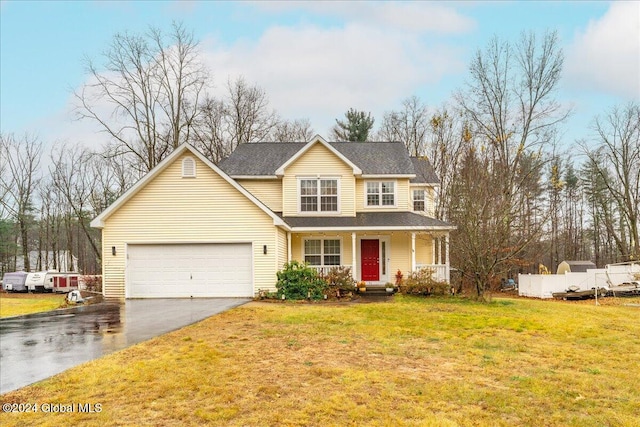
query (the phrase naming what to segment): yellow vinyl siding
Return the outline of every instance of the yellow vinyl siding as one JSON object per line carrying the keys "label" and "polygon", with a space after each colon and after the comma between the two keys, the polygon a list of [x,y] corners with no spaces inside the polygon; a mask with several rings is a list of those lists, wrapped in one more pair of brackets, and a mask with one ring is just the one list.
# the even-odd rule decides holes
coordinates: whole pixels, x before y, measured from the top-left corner
{"label": "yellow vinyl siding", "polygon": [[416,234],[416,264],[432,264],[432,243],[433,239],[431,235],[423,234]]}
{"label": "yellow vinyl siding", "polygon": [[427,187],[426,190],[425,205],[426,203],[426,214],[431,217],[435,217],[435,211],[436,207],[435,200],[435,189],[432,187]]}
{"label": "yellow vinyl siding", "polygon": [[[196,243],[253,242],[253,269],[254,289],[273,287],[276,281],[274,268],[277,254],[273,219],[202,162],[196,158],[197,178],[181,178],[182,157],[190,155],[186,153],[178,158],[108,218],[103,229],[103,258],[104,292],[106,297],[123,299],[125,294],[126,243]],[[263,244],[272,249],[263,255]],[[111,246],[116,246],[116,256],[111,253]]]}
{"label": "yellow vinyl siding", "polygon": [[[339,216],[355,216],[355,180],[352,168],[321,144],[317,143],[313,146],[285,170],[285,174],[282,181],[283,189],[283,211],[285,216],[295,216],[299,215],[298,177],[312,177],[321,176],[340,177]],[[304,215],[314,215],[309,213]]]}
{"label": "yellow vinyl siding", "polygon": [[277,270],[282,269],[284,265],[287,261],[287,235],[286,231],[281,229],[277,229]]}
{"label": "yellow vinyl siding", "polygon": [[[409,179],[393,179],[378,178],[374,179],[357,179],[355,184],[356,186],[356,212],[370,212],[393,211],[403,211],[412,210],[411,193],[409,186]],[[396,206],[372,207],[366,206],[366,200],[365,196],[366,192],[366,182],[374,182],[377,181],[395,181],[396,190]]]}
{"label": "yellow vinyl siding", "polygon": [[399,269],[406,278],[411,269],[411,237],[410,233],[402,232],[394,232],[391,236],[391,252],[390,269],[393,274],[391,275],[393,278]]}
{"label": "yellow vinyl siding", "polygon": [[249,179],[240,179],[236,181],[245,188],[274,212],[282,212],[282,181],[278,179],[269,180],[259,179],[255,180]]}
{"label": "yellow vinyl siding", "polygon": [[[391,244],[392,252],[391,267],[395,273],[399,268],[406,277],[411,270],[411,232],[393,232]],[[415,244],[416,254],[415,258],[416,264],[432,264],[432,239],[431,235],[424,233],[416,233]]]}

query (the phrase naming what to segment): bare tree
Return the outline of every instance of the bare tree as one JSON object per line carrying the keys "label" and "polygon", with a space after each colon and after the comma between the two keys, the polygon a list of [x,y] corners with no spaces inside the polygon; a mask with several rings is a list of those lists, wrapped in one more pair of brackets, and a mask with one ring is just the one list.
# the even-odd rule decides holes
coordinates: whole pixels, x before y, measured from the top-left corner
{"label": "bare tree", "polygon": [[607,190],[606,195],[614,201],[617,212],[619,216],[617,224],[606,224],[615,241],[620,255],[626,260],[640,259],[640,106],[636,103],[631,103],[623,107],[617,106],[613,108],[603,117],[596,117],[594,127],[596,146],[591,149],[584,141],[581,144],[590,161],[592,169]]}
{"label": "bare tree", "polygon": [[428,140],[424,148],[425,154],[432,164],[440,180],[439,193],[436,210],[436,216],[441,219],[446,219],[446,207],[449,205],[452,191],[452,186],[456,178],[464,153],[465,145],[471,144],[472,137],[468,124],[464,121],[447,106],[444,105],[434,112],[429,121],[429,129]]}
{"label": "bare tree", "polygon": [[[525,248],[540,236],[544,219],[537,220],[537,225],[530,226],[530,214],[523,215],[522,204],[529,197],[532,188],[538,189],[542,167],[547,160],[543,153],[544,148],[555,140],[556,126],[569,115],[554,98],[562,70],[563,56],[556,33],[550,31],[540,40],[532,33],[523,33],[518,43],[514,45],[495,39],[491,41],[486,50],[477,52],[470,65],[470,78],[465,91],[456,94],[456,100],[473,125],[474,136],[483,159],[482,165],[490,174],[490,180],[485,180],[485,185],[495,194],[485,199],[492,203],[491,210],[483,206],[482,212],[495,218],[493,222],[487,217],[486,223],[495,226],[493,230],[484,230],[497,238],[492,240],[493,247],[489,249],[496,255],[487,260],[474,263],[477,289],[480,297],[491,279],[506,266],[517,266]],[[460,230],[469,229],[464,223],[476,219],[463,215],[458,218]],[[488,255],[483,251],[466,254],[469,260]],[[468,180],[467,185],[476,185]],[[463,195],[466,190],[459,188]]]}
{"label": "bare tree", "polygon": [[90,230],[89,221],[98,213],[91,205],[103,207],[101,201],[96,202],[96,178],[104,173],[102,169],[96,167],[95,161],[96,157],[88,151],[78,146],[70,147],[62,145],[57,153],[52,154],[53,165],[50,171],[54,185],[60,193],[80,226],[96,258],[101,260],[101,253],[94,230]]}
{"label": "bare tree", "polygon": [[35,137],[26,135],[19,139],[12,134],[7,135],[0,135],[0,150],[3,160],[6,159],[5,167],[6,169],[0,177],[0,191],[3,195],[0,203],[15,220],[18,224],[25,270],[29,272],[31,268],[29,256],[29,231],[31,224],[35,222],[34,214],[35,210],[33,198],[37,190],[41,178],[38,175],[42,152],[42,143]]}
{"label": "bare tree", "polygon": [[200,105],[200,113],[197,118],[192,137],[192,143],[197,148],[209,159],[216,164],[231,153],[228,135],[227,113],[228,111],[224,101],[216,99],[207,96]]}
{"label": "bare tree", "polygon": [[263,141],[267,137],[279,120],[275,111],[269,108],[269,102],[265,91],[256,85],[250,86],[242,76],[233,81],[228,81],[228,104],[227,109],[230,143],[230,150],[233,151],[239,144]]}
{"label": "bare tree", "polygon": [[280,121],[275,125],[269,138],[270,141],[277,142],[308,142],[313,138],[314,133],[309,120],[307,119],[297,119],[292,121],[284,120]]}
{"label": "bare tree", "polygon": [[86,62],[91,81],[75,94],[78,103],[77,110],[78,117],[94,121],[113,141],[111,154],[131,156],[131,164],[143,172],[150,170],[176,147],[189,139],[194,121],[197,115],[199,98],[209,76],[198,56],[198,44],[182,25],[174,23],[171,33],[167,35],[152,27],[146,35],[137,35],[125,33],[115,35],[107,51],[103,54],[104,64],[100,66],[90,59]]}
{"label": "bare tree", "polygon": [[402,101],[402,109],[399,111],[393,111],[385,113],[377,135],[381,140],[394,141],[403,141],[412,156],[421,156],[426,154],[426,147],[430,130],[430,119],[427,106],[415,95]]}

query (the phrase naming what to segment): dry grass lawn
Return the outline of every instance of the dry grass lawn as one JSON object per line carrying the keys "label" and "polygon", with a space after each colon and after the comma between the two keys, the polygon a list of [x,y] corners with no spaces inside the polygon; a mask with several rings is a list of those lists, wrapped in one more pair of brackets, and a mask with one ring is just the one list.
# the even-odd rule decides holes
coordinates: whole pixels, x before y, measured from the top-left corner
{"label": "dry grass lawn", "polygon": [[[486,304],[458,299],[424,299],[396,296],[393,302],[345,305],[252,303],[87,364],[40,383],[2,396],[2,403],[73,404],[74,413],[0,414],[0,425],[177,426],[569,426],[637,426],[640,420],[640,307],[619,305],[640,300],[620,300],[616,306],[519,299],[498,299]],[[99,413],[78,413],[77,404],[101,404]]]}
{"label": "dry grass lawn", "polygon": [[6,317],[48,311],[61,307],[65,301],[65,295],[45,293],[43,294],[17,293],[10,293],[0,292],[0,317]]}

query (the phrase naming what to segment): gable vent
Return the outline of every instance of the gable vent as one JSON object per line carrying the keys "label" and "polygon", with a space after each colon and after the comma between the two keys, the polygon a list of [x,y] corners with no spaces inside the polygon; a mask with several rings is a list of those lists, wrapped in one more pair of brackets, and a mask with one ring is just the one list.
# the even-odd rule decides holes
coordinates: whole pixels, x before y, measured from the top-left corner
{"label": "gable vent", "polygon": [[187,157],[182,160],[182,177],[196,177],[196,167],[194,159],[191,157]]}

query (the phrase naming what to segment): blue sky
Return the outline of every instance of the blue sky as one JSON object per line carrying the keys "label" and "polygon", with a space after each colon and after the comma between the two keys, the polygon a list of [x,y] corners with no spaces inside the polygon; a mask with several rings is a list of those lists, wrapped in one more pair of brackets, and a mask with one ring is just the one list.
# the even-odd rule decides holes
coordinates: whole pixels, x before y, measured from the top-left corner
{"label": "blue sky", "polygon": [[87,56],[99,60],[115,32],[143,33],[150,26],[169,29],[173,20],[181,21],[200,40],[202,54],[214,77],[212,93],[222,95],[226,80],[240,75],[265,89],[273,107],[284,119],[309,118],[315,132],[328,137],[330,126],[350,107],[370,111],[379,124],[385,111],[398,109],[403,99],[416,94],[433,109],[450,99],[453,92],[465,83],[470,56],[493,36],[516,41],[521,31],[557,29],[565,54],[565,71],[558,97],[560,102],[573,108],[573,116],[564,126],[565,144],[588,135],[587,127],[595,114],[600,114],[614,104],[640,100],[640,2],[247,2],[147,1],[131,2],[65,1],[1,1],[0,6],[0,131],[4,133],[33,133],[46,142],[63,141],[99,144],[104,140],[91,123],[74,121],[72,93],[87,80],[83,60]]}

